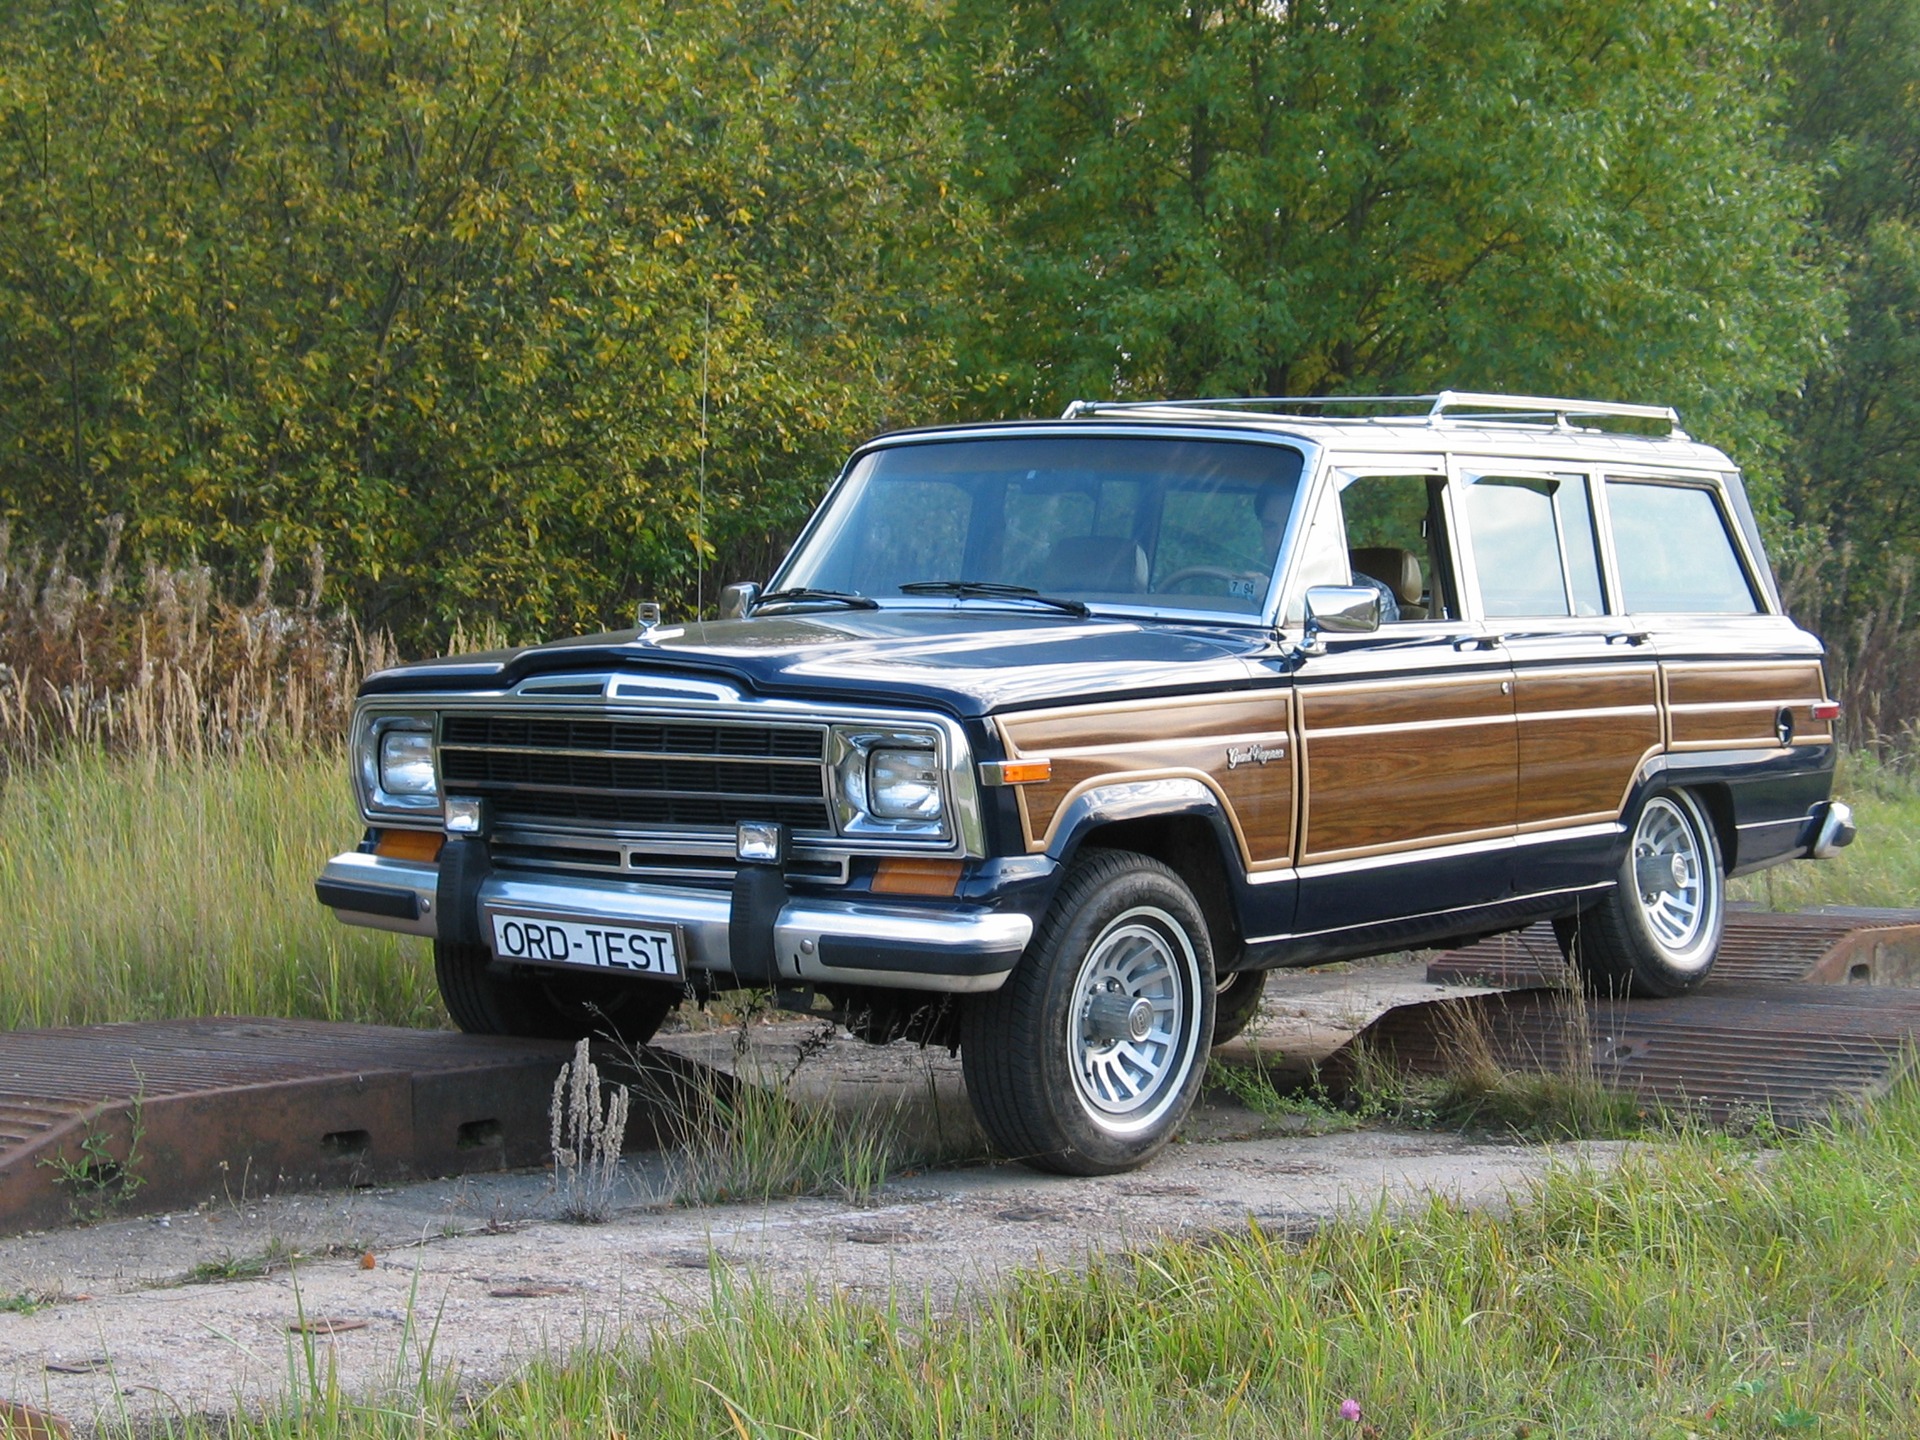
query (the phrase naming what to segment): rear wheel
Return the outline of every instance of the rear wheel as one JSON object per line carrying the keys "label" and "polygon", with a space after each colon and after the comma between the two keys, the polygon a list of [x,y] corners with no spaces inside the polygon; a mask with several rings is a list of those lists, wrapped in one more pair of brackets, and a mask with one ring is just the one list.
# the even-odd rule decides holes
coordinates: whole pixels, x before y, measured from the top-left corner
{"label": "rear wheel", "polygon": [[1671,790],[1650,794],[1641,807],[1614,889],[1602,900],[1580,914],[1554,922],[1560,945],[1593,990],[1603,993],[1653,997],[1677,996],[1700,985],[1712,968],[1724,924],[1725,878],[1714,828],[1697,799],[1687,791]]}
{"label": "rear wheel", "polygon": [[962,1061],[969,1095],[982,1128],[1002,1152],[1042,1169],[1071,1174],[1112,1174],[1138,1167],[1167,1143],[1190,1108],[1201,1084],[1213,1027],[1214,989],[1210,941],[1199,906],[1177,874],[1157,861],[1124,851],[1093,851],[1074,864],[1031,946],[1001,990],[971,999],[962,1019]]}
{"label": "rear wheel", "polygon": [[492,955],[485,946],[434,942],[436,978],[444,1004],[458,1028],[467,1033],[567,1039],[606,1035],[634,1045],[647,1043],[682,999],[682,991],[664,984],[554,971],[501,975],[490,970]]}

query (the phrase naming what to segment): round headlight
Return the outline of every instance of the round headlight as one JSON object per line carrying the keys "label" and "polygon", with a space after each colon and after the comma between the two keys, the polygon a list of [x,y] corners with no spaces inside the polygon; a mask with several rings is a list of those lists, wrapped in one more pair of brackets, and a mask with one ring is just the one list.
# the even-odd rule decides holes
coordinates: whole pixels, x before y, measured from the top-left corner
{"label": "round headlight", "polygon": [[380,733],[378,766],[379,788],[391,796],[430,797],[438,793],[433,763],[432,738],[428,732],[414,730],[388,729]]}
{"label": "round headlight", "polygon": [[886,819],[931,821],[940,818],[943,808],[941,779],[936,753],[930,749],[876,748],[869,753],[866,802],[873,816]]}

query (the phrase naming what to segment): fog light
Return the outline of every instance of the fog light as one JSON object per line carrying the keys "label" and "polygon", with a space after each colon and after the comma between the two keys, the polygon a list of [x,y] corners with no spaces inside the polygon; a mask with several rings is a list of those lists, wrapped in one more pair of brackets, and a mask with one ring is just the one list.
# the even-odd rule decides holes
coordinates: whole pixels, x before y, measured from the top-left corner
{"label": "fog light", "polygon": [[486,835],[488,828],[487,802],[480,798],[462,798],[448,797],[444,803],[445,829],[448,834],[477,836]]}
{"label": "fog light", "polygon": [[787,827],[781,822],[740,822],[736,828],[736,858],[745,864],[783,865],[787,859],[788,839]]}

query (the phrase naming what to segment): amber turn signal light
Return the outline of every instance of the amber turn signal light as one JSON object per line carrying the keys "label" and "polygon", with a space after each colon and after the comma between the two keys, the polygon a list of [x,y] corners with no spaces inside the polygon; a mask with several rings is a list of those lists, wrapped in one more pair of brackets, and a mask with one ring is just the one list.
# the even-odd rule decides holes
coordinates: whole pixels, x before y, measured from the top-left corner
{"label": "amber turn signal light", "polygon": [[929,896],[951,896],[957,888],[963,868],[961,861],[909,858],[886,858],[881,860],[872,883],[872,893],[883,894]]}
{"label": "amber turn signal light", "polygon": [[442,833],[407,830],[390,829],[380,832],[374,853],[382,857],[427,862],[436,861],[445,838]]}
{"label": "amber turn signal light", "polygon": [[982,762],[980,766],[981,781],[988,786],[999,786],[1043,783],[1051,779],[1051,760],[1046,758]]}

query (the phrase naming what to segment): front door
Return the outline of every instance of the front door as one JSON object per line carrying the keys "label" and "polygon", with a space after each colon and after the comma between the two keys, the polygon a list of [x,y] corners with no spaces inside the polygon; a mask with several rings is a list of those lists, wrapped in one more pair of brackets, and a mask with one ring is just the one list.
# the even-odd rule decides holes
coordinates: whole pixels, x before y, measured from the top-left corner
{"label": "front door", "polygon": [[1385,624],[1373,636],[1329,637],[1325,654],[1305,658],[1296,673],[1302,807],[1296,863],[1300,886],[1294,932],[1299,941],[1339,948],[1342,934],[1383,925],[1444,933],[1448,915],[1502,900],[1508,892],[1507,852],[1514,830],[1517,751],[1512,668],[1499,641],[1465,615],[1446,477],[1437,464],[1430,473],[1342,473],[1316,518],[1322,571],[1334,569],[1325,537],[1332,526],[1342,535],[1346,576],[1310,574],[1320,584],[1339,579],[1381,589]]}

